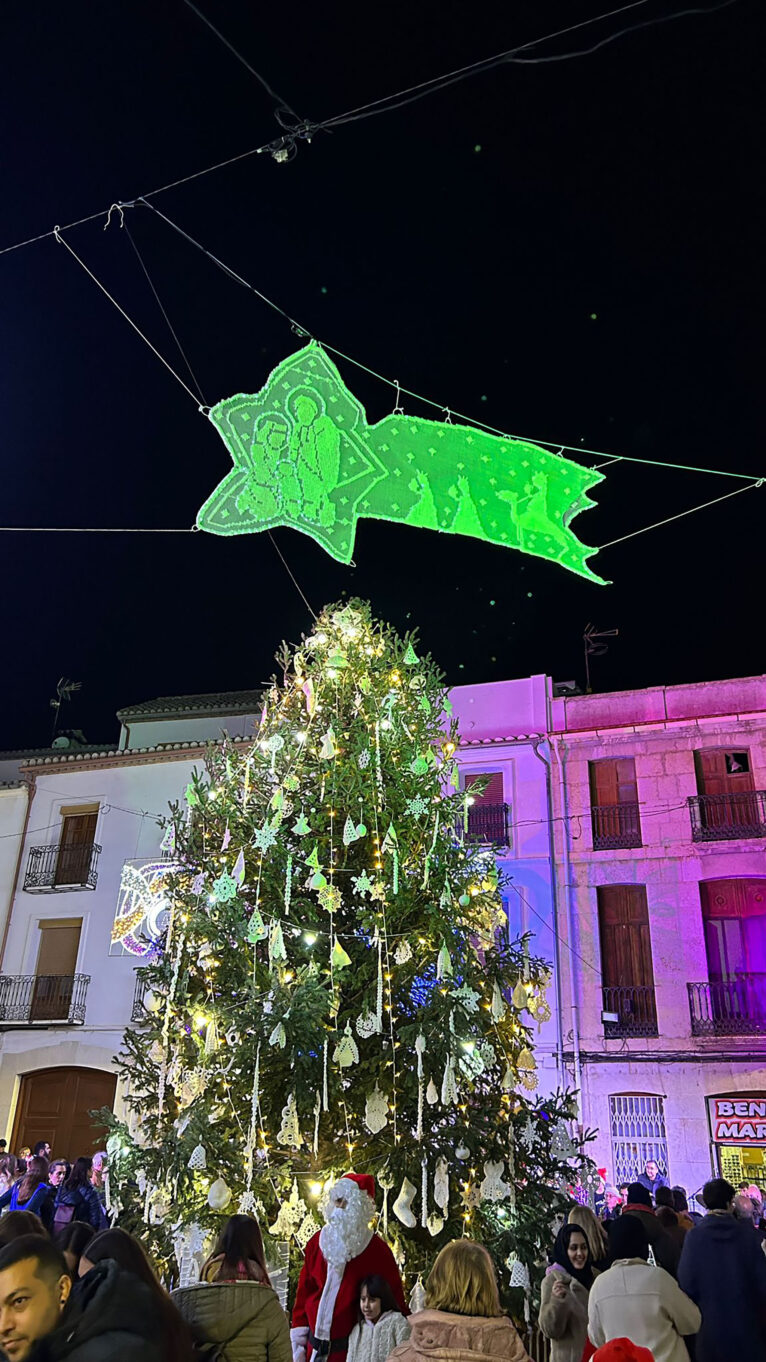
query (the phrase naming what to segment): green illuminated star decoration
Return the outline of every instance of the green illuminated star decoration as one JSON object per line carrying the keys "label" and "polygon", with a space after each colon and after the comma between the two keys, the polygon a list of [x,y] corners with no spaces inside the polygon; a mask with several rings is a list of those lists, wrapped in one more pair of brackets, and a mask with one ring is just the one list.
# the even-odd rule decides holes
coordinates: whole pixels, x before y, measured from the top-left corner
{"label": "green illuminated star decoration", "polygon": [[586,562],[595,550],[580,543],[568,526],[576,514],[593,504],[586,492],[603,479],[601,474],[526,441],[494,435],[476,428],[395,413],[371,426],[362,406],[345,385],[336,366],[314,341],[277,365],[260,393],[235,395],[218,403],[209,413],[235,464],[201,509],[196,520],[200,530],[228,536],[286,526],[309,535],[339,562],[351,563],[358,519],[372,518],[473,537],[550,560],[597,583],[604,584]]}

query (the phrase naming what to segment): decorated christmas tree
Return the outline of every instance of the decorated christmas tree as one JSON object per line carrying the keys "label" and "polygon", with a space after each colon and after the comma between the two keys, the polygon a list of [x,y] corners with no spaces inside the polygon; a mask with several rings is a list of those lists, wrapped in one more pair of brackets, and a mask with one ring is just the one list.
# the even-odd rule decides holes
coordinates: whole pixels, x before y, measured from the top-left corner
{"label": "decorated christmas tree", "polygon": [[114,938],[143,953],[144,1019],[126,1034],[121,1062],[127,1120],[111,1122],[112,1189],[124,1226],[139,1228],[171,1275],[194,1273],[193,1258],[226,1212],[255,1210],[270,1238],[300,1249],[317,1227],[316,1207],[324,1183],[348,1169],[372,1173],[383,1190],[380,1231],[389,1238],[411,1284],[447,1240],[466,1233],[485,1242],[517,1286],[550,1243],[552,1219],[583,1161],[566,1130],[572,1104],[567,1096],[535,1100],[534,1024],[548,1019],[548,966],[530,953],[528,940],[510,941],[493,854],[468,836],[468,795],[460,790],[455,755],[459,738],[442,676],[431,659],[418,657],[416,637],[400,637],[359,602],[327,609],[300,646],[279,655],[283,675],[268,688],[255,740],[216,745],[172,812],[163,845],[167,859],[147,872],[129,869]]}

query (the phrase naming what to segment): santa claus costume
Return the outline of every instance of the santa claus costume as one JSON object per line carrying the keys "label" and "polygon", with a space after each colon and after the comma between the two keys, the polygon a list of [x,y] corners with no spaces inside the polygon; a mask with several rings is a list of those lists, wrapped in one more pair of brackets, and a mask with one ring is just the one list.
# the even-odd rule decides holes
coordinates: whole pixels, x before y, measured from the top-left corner
{"label": "santa claus costume", "polygon": [[294,1362],[305,1362],[313,1357],[330,1359],[334,1362],[345,1362],[349,1337],[359,1318],[360,1285],[365,1277],[375,1274],[382,1276],[391,1286],[396,1302],[404,1315],[408,1313],[399,1271],[391,1250],[369,1226],[375,1215],[375,1184],[372,1176],[349,1173],[338,1180],[324,1195],[321,1207],[326,1225],[308,1241],[298,1285],[292,1319],[291,1337]]}

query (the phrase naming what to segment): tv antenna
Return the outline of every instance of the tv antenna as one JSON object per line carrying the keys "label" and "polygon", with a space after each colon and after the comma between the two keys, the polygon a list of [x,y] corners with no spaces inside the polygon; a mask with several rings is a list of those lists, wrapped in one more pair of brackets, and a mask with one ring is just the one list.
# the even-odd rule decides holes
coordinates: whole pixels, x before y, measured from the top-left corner
{"label": "tv antenna", "polygon": [[619,629],[603,630],[598,630],[591,622],[585,625],[583,637],[586,681],[586,693],[591,693],[590,658],[604,655],[608,650],[608,644],[602,640],[618,636]]}
{"label": "tv antenna", "polygon": [[71,701],[72,694],[81,689],[82,683],[78,681],[73,681],[61,676],[56,687],[56,696],[50,700],[50,706],[54,711],[54,718],[51,736],[51,741],[55,738],[61,714],[61,706],[64,701]]}

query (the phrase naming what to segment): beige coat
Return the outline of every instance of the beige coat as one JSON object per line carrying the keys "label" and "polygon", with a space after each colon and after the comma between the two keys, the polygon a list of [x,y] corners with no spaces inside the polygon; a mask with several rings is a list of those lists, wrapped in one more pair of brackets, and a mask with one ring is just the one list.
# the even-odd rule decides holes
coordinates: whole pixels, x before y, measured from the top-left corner
{"label": "beige coat", "polygon": [[699,1330],[701,1322],[700,1311],[690,1298],[682,1291],[672,1276],[662,1268],[651,1266],[641,1258],[631,1258],[617,1261],[595,1281],[589,1295],[589,1337],[597,1347],[615,1338],[628,1338],[634,1343],[650,1350],[656,1362],[688,1362],[688,1352],[681,1335],[692,1335]]}
{"label": "beige coat", "polygon": [[389,1356],[397,1362],[476,1362],[484,1357],[504,1362],[531,1362],[514,1326],[507,1317],[471,1317],[434,1310],[425,1310],[409,1317],[411,1332],[410,1339],[395,1349]]}
{"label": "beige coat", "polygon": [[[585,1287],[557,1265],[543,1279],[541,1290],[541,1306],[539,1316],[539,1328],[552,1343],[550,1355],[551,1362],[581,1362],[588,1331],[588,1292]],[[558,1281],[567,1287],[567,1296],[561,1299],[553,1294],[553,1286]]]}
{"label": "beige coat", "polygon": [[204,1340],[223,1345],[222,1362],[293,1362],[288,1321],[274,1290],[262,1284],[246,1280],[232,1283],[200,1283],[171,1292],[171,1299],[195,1334]]}

